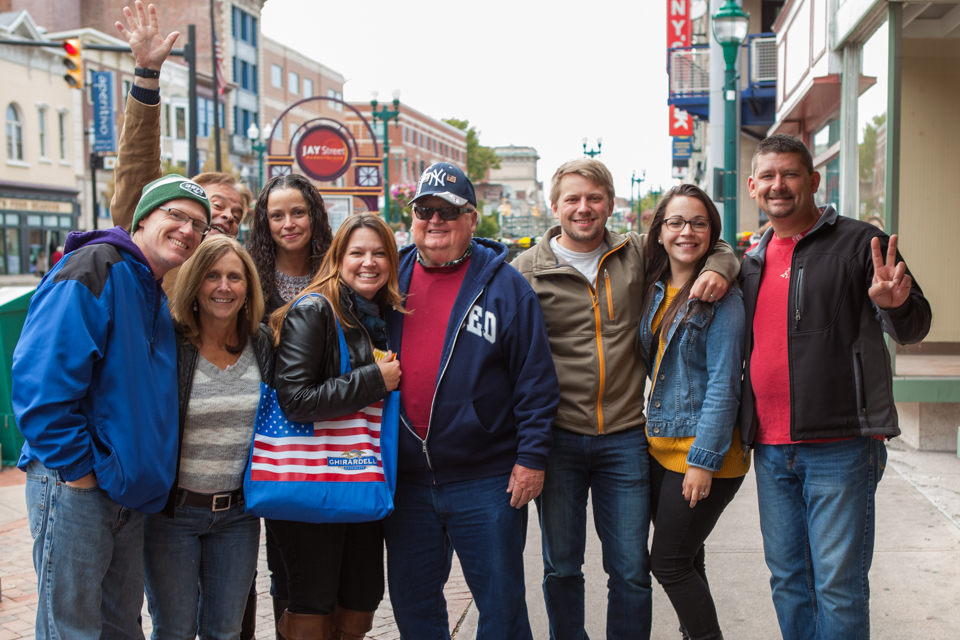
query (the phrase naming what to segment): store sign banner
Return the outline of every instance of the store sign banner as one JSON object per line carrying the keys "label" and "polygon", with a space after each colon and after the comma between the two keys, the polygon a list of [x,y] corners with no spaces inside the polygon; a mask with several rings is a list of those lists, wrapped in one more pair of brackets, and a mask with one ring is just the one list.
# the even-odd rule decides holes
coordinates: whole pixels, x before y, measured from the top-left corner
{"label": "store sign banner", "polygon": [[669,105],[669,136],[691,136],[693,133],[693,117],[687,112],[678,108],[674,105]]}
{"label": "store sign banner", "polygon": [[296,159],[301,170],[309,176],[320,181],[332,181],[338,178],[346,172],[352,163],[352,152],[349,142],[343,133],[329,126],[317,126],[306,131],[296,143]]}
{"label": "store sign banner", "polygon": [[113,72],[107,71],[91,71],[92,80],[91,88],[94,118],[94,131],[93,152],[103,152],[116,153],[114,100],[113,93]]}
{"label": "store sign banner", "polygon": [[668,49],[678,47],[689,47],[692,43],[691,0],[667,0],[667,16],[668,20],[667,29],[667,45]]}
{"label": "store sign banner", "polygon": [[689,160],[692,156],[692,137],[686,136],[677,136],[672,138],[672,155],[674,161],[681,160]]}

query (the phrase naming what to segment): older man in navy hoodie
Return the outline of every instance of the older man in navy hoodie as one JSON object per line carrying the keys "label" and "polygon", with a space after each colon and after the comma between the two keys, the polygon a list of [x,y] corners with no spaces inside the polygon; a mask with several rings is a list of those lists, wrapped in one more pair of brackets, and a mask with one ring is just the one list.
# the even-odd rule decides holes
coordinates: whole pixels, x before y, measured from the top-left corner
{"label": "older man in navy hoodie", "polygon": [[527,503],[540,493],[552,439],[551,428],[559,403],[558,384],[538,297],[520,274],[505,262],[507,247],[488,239],[471,239],[478,218],[474,188],[462,171],[450,163],[435,163],[422,174],[413,203],[412,245],[400,252],[400,282],[409,315],[391,311],[388,317],[389,342],[403,365],[400,449],[395,512],[384,521],[391,602],[402,639],[450,638],[447,613],[442,591],[450,570],[452,553],[456,552],[480,616],[479,627],[484,638],[520,640],[532,638],[525,601],[522,554],[525,535]]}
{"label": "older man in navy hoodie", "polygon": [[38,582],[36,637],[84,640],[144,637],[138,619],[143,600],[142,513],[157,513],[164,506],[175,472],[178,433],[175,336],[161,282],[164,274],[190,257],[210,226],[210,204],[200,185],[173,174],[146,185],[135,213],[131,233],[120,227],[69,235],[64,258],[47,274],[35,292],[13,360],[12,407],[26,441],[18,466],[27,472],[26,494]]}

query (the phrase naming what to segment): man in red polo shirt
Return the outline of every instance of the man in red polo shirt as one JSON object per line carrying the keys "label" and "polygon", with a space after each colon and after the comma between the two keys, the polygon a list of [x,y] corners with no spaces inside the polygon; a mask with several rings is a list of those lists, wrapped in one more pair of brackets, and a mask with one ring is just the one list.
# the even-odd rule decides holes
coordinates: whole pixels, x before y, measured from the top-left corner
{"label": "man in red polo shirt", "polygon": [[813,199],[821,181],[807,147],[796,137],[778,134],[762,140],[753,158],[749,192],[773,224],[756,247],[746,254],[740,271],[746,314],[745,368],[741,406],[741,434],[745,448],[754,447],[762,535],[775,606],[784,640],[856,640],[869,638],[869,572],[874,546],[875,492],[886,461],[885,439],[900,435],[892,390],[890,361],[883,335],[884,331],[900,344],[920,342],[930,329],[931,309],[896,249],[897,236],[888,237],[872,225],[842,216],[830,205],[819,209]]}

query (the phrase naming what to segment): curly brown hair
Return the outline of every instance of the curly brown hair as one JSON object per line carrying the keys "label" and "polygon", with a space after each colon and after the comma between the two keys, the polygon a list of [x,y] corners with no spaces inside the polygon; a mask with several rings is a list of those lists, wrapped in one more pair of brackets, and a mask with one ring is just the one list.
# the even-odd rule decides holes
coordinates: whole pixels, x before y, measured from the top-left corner
{"label": "curly brown hair", "polygon": [[310,212],[311,224],[310,252],[309,256],[311,277],[315,276],[332,241],[332,233],[327,213],[321,196],[312,183],[304,176],[297,174],[288,174],[270,179],[264,186],[257,199],[249,237],[245,245],[256,266],[265,300],[270,300],[275,288],[275,263],[276,247],[271,234],[268,218],[268,203],[270,194],[275,190],[296,189],[302,194]]}

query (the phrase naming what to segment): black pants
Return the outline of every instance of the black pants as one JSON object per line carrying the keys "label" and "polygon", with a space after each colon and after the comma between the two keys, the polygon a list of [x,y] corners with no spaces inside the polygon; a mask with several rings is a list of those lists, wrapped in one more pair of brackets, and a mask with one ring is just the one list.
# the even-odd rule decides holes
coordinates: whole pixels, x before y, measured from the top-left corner
{"label": "black pants", "polygon": [[651,571],[668,595],[683,627],[692,640],[711,640],[722,637],[713,600],[709,589],[705,568],[704,542],[715,526],[721,514],[739,490],[744,478],[713,479],[709,495],[691,508],[688,500],[684,499],[682,486],[684,475],[666,469],[650,456],[651,489],[651,516],[655,527],[650,557]]}
{"label": "black pants", "polygon": [[267,519],[264,523],[272,534],[280,553],[287,575],[288,610],[292,613],[313,614],[331,614],[337,604],[346,609],[367,612],[376,611],[384,593],[384,550],[382,522],[339,524],[317,524]]}

